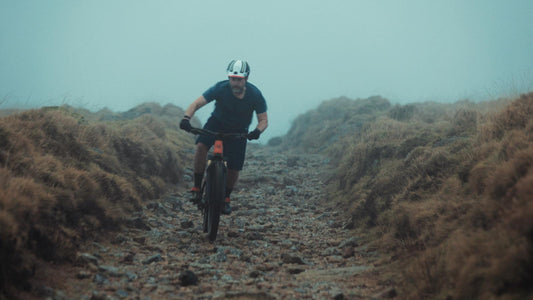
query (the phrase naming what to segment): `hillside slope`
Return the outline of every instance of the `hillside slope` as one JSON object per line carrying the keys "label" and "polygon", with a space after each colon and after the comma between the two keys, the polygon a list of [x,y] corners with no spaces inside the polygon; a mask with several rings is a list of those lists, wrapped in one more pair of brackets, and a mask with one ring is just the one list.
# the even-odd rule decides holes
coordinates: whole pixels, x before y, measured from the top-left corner
{"label": "hillside slope", "polygon": [[533,262],[533,94],[526,94],[512,101],[495,101],[476,104],[466,101],[450,104],[422,103],[391,106],[385,99],[375,98],[354,100],[336,99],[323,103],[320,107],[297,118],[286,140],[280,147],[298,147],[328,153],[337,167],[329,182],[330,198],[339,207],[346,207],[353,217],[348,227],[375,234],[377,246],[392,252],[391,269],[404,270],[402,276],[404,290],[399,293],[407,299],[524,299],[532,296]]}
{"label": "hillside slope", "polygon": [[[297,165],[297,151],[327,155],[335,170],[327,180],[327,201],[323,199],[326,211],[347,212],[349,221],[343,227],[371,244],[364,247],[386,253],[388,258],[374,264],[390,271],[379,275],[394,281],[396,297],[404,299],[524,299],[532,298],[533,247],[533,93],[515,99],[476,103],[461,101],[453,104],[423,103],[396,105],[381,97],[353,100],[345,98],[333,99],[298,117],[287,135],[278,139],[276,147],[264,147],[264,153],[290,153],[286,163],[288,169]],[[37,262],[73,262],[82,243],[96,236],[121,232],[123,225],[135,226],[150,200],[159,199],[184,176],[184,163],[189,167],[193,142],[192,137],[177,128],[183,112],[179,107],[146,103],[121,114],[105,110],[95,113],[69,107],[57,107],[21,112],[0,118],[0,295],[0,299],[14,290],[29,288],[27,279],[35,274]],[[274,186],[297,192],[302,181],[285,179]],[[258,176],[260,181],[278,177]],[[335,229],[342,226],[332,221]]]}
{"label": "hillside slope", "polygon": [[69,107],[53,107],[27,111],[0,118],[0,290],[2,294],[11,287],[23,288],[34,271],[36,260],[60,262],[73,260],[80,242],[90,237],[120,228],[135,212],[140,211],[143,201],[158,198],[169,186],[178,184],[182,177],[184,160],[187,155],[183,149],[192,147],[192,139],[177,127],[183,112],[180,108],[170,105],[163,107],[147,103],[119,115],[105,110],[95,113]]}

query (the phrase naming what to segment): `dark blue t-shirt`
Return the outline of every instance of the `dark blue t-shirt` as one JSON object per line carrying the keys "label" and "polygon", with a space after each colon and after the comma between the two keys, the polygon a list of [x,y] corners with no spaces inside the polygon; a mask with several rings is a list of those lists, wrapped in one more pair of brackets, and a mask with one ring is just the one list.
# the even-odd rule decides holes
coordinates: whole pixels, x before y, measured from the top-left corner
{"label": "dark blue t-shirt", "polygon": [[265,99],[259,89],[251,83],[247,82],[245,95],[243,99],[239,99],[234,96],[228,79],[217,83],[202,94],[208,103],[216,99],[214,110],[211,115],[214,118],[221,123],[222,123],[226,130],[247,131],[249,126],[251,123],[254,111],[258,114],[266,112],[267,108]]}

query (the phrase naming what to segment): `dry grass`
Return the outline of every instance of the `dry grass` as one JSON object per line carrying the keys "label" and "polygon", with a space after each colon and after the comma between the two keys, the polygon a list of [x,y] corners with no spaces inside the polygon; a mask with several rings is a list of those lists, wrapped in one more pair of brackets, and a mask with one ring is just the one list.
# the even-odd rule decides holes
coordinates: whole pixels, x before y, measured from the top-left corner
{"label": "dry grass", "polygon": [[[527,94],[513,100],[501,100],[476,104],[466,101],[449,104],[423,103],[393,106],[364,115],[364,123],[351,128],[352,132],[328,139],[335,142],[325,150],[338,165],[336,172],[329,180],[333,201],[343,203],[352,213],[351,225],[379,237],[377,244],[385,251],[390,251],[398,261],[395,267],[401,266],[402,276],[398,279],[400,296],[406,299],[525,299],[533,297],[533,210],[533,94]],[[315,121],[319,111],[313,112],[296,120]],[[312,138],[312,135],[299,132],[301,138]],[[302,144],[311,144],[303,139]],[[306,127],[303,122],[298,128]]]}
{"label": "dry grass", "polygon": [[[145,200],[157,198],[170,186],[178,183],[181,177],[184,156],[183,146],[192,147],[192,139],[178,130],[177,123],[182,114],[181,109],[168,105],[164,108],[151,104],[129,111],[128,116],[110,117],[108,110],[97,114],[68,107],[45,108],[23,112],[0,118],[0,290],[4,291],[11,286],[23,288],[27,278],[33,274],[34,260],[39,259],[58,262],[72,260],[81,241],[106,231],[117,229],[125,218],[140,210]],[[98,121],[105,118],[115,121]]]}

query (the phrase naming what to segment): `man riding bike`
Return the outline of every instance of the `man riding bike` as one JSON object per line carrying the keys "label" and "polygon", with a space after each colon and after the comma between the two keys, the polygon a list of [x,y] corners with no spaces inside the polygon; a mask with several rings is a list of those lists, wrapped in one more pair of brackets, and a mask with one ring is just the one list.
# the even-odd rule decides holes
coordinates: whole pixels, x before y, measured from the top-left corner
{"label": "man riding bike", "polygon": [[[247,140],[257,140],[268,126],[267,107],[266,102],[260,90],[247,80],[250,73],[250,65],[244,60],[232,60],[226,70],[228,79],[217,83],[206,91],[188,107],[183,118],[180,123],[180,128],[188,132],[192,129],[190,121],[196,111],[211,101],[216,100],[214,110],[203,128],[211,131],[228,133],[233,132],[247,133]],[[222,213],[231,214],[230,195],[242,169],[244,162],[247,141],[243,139],[224,140],[224,147],[227,158],[227,165],[228,169],[226,187],[225,204]],[[196,140],[196,150],[194,160],[194,185],[191,190],[194,199],[198,200],[206,164],[207,153],[214,143],[214,137],[199,135]],[[251,124],[254,110],[257,117],[258,124],[254,130],[248,132],[249,125]]]}

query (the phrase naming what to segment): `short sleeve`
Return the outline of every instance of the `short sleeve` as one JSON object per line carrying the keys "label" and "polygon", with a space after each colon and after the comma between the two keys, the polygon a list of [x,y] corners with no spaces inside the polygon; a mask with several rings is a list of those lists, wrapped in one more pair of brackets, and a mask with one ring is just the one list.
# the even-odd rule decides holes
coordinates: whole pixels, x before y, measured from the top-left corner
{"label": "short sleeve", "polygon": [[217,96],[220,91],[221,87],[221,82],[219,82],[208,89],[202,94],[208,103],[216,99]]}
{"label": "short sleeve", "polygon": [[257,114],[259,114],[263,113],[267,111],[267,105],[265,100],[261,92],[259,92],[258,97],[257,106],[256,104],[255,110]]}

